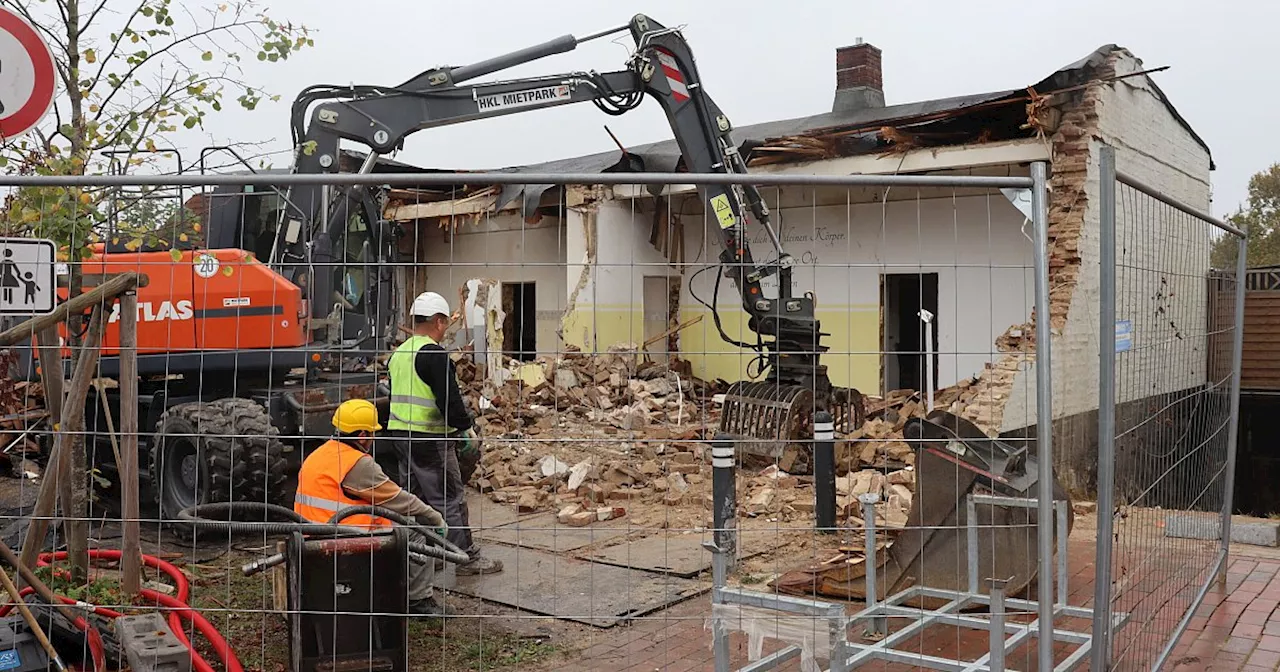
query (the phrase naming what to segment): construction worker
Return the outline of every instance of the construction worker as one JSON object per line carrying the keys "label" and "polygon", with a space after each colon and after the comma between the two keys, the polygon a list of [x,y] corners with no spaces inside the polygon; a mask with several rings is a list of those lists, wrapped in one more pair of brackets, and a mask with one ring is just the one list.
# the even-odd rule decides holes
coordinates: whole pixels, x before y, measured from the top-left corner
{"label": "construction worker", "polygon": [[389,455],[378,455],[387,470],[405,488],[417,494],[442,513],[449,527],[449,541],[468,553],[470,561],[455,568],[459,575],[489,574],[502,571],[502,562],[481,556],[470,529],[460,465],[460,454],[474,468],[479,448],[472,417],[466,406],[457,382],[455,365],[440,343],[452,319],[448,303],[439,293],[425,292],[416,297],[411,307],[412,335],[393,352],[388,363],[391,391],[390,410],[387,428],[392,450]]}
{"label": "construction worker", "polygon": [[[433,529],[443,536],[447,531],[446,523],[438,511],[392,481],[369,453],[376,432],[381,430],[376,407],[368,400],[354,399],[341,403],[331,419],[337,435],[313,451],[301,465],[293,510],[311,521],[326,524],[338,510],[352,506],[373,504],[412,518],[420,525]],[[434,562],[417,563],[409,562],[409,613],[437,616],[449,615],[447,611],[433,596]],[[361,514],[344,519],[340,524],[361,527],[374,532],[391,529],[392,523],[385,518]]]}

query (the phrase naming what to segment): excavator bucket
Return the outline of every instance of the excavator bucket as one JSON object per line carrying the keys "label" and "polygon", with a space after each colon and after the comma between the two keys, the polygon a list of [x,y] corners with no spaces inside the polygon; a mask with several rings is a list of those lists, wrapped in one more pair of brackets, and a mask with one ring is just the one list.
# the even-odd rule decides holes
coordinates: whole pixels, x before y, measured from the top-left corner
{"label": "excavator bucket", "polygon": [[[1024,447],[988,437],[970,422],[944,411],[934,411],[926,419],[914,418],[905,426],[905,437],[915,450],[916,489],[906,527],[877,559],[876,594],[882,598],[916,585],[961,592],[969,589],[969,568],[967,498],[970,493],[1023,499],[1036,498],[1043,487],[1052,487],[1055,500],[1068,500],[1068,535],[1075,520],[1066,491],[1057,483],[1037,483],[1037,459]],[[986,594],[988,578],[1011,579],[1005,588],[1011,596],[1023,594],[1038,574],[1036,508],[979,504],[976,508],[978,531],[977,537],[978,593]],[[818,566],[792,572],[779,578],[775,586],[781,591],[796,594],[818,594],[865,600],[865,559],[832,566]],[[935,609],[945,601],[924,600],[916,606]]]}
{"label": "excavator bucket", "polygon": [[835,388],[830,399],[821,404],[810,387],[795,385],[782,385],[766,381],[741,381],[732,385],[726,393],[720,424],[720,432],[734,436],[745,453],[771,459],[779,458],[789,445],[795,445],[807,456],[813,437],[813,417],[816,410],[824,409],[831,413],[837,431],[842,433],[851,431],[862,424],[865,412],[862,395],[856,390],[848,388]]}

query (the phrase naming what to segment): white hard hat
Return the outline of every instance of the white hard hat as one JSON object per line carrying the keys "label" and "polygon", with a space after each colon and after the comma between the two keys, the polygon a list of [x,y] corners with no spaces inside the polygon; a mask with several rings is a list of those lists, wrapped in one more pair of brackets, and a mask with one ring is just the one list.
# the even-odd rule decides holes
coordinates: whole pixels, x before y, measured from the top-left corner
{"label": "white hard hat", "polygon": [[416,297],[413,303],[410,315],[430,318],[436,315],[450,315],[451,313],[448,303],[444,297],[437,293],[433,292],[424,292]]}

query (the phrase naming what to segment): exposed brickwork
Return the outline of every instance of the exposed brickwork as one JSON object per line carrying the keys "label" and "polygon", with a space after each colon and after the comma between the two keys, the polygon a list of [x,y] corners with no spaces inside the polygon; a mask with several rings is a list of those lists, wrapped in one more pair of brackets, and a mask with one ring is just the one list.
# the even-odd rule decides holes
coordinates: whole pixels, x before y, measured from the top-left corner
{"label": "exposed brickwork", "polygon": [[[1103,84],[1095,81],[1083,90],[1068,94],[1069,98],[1058,106],[1061,113],[1061,123],[1051,137],[1052,163],[1049,240],[1051,245],[1050,260],[1050,325],[1059,332],[1065,327],[1072,298],[1081,269],[1080,238],[1085,222],[1086,186],[1091,158],[1089,140],[1097,132]],[[1112,60],[1092,74],[1097,78],[1106,78],[1115,74]]]}
{"label": "exposed brickwork", "polygon": [[877,90],[883,90],[881,59],[881,50],[866,43],[838,48],[836,54],[837,89],[845,89],[859,87],[867,87]]}

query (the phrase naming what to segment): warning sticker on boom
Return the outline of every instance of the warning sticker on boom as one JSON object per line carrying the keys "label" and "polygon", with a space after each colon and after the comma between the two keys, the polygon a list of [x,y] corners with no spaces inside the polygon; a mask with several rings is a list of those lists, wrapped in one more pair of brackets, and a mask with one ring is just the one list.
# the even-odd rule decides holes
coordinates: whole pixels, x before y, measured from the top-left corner
{"label": "warning sticker on boom", "polygon": [[736,223],[736,219],[730,205],[727,194],[721,194],[711,198],[710,203],[717,219],[722,229],[732,228]]}
{"label": "warning sticker on boom", "polygon": [[481,112],[503,109],[521,107],[571,99],[570,87],[565,84],[536,89],[476,97],[478,107]]}

